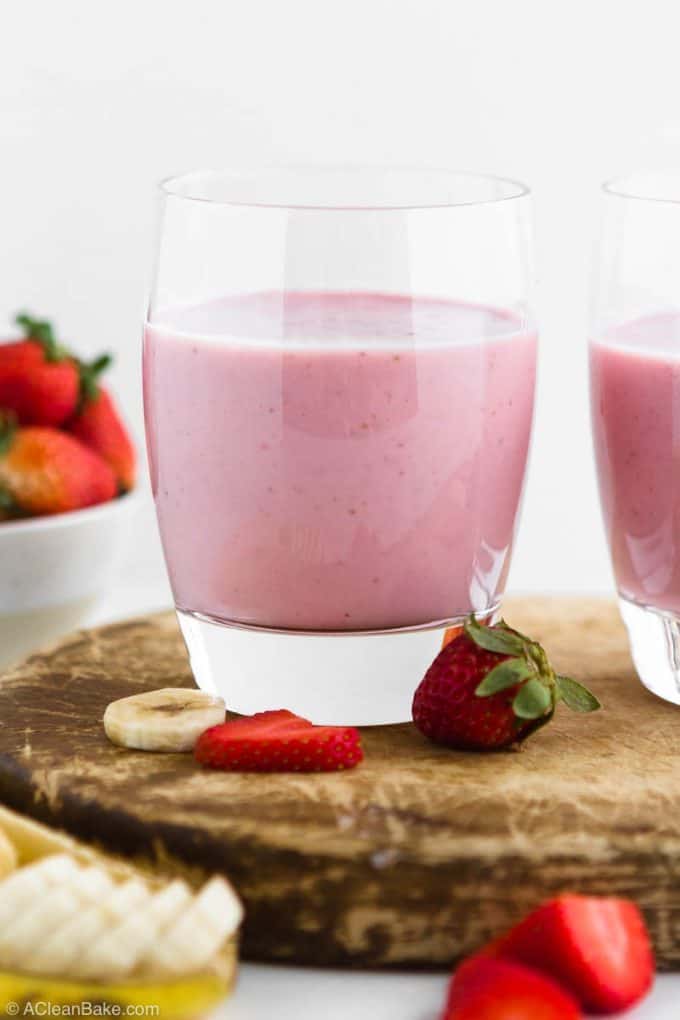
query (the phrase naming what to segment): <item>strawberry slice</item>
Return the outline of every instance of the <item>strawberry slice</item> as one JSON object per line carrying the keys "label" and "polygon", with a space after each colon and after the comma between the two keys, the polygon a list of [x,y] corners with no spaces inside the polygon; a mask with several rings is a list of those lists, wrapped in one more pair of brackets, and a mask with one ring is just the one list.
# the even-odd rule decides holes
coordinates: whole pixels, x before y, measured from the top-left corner
{"label": "strawberry slice", "polygon": [[485,952],[533,967],[552,977],[573,994],[587,1012],[606,1014],[629,1008],[646,994],[653,982],[654,962],[652,949],[643,917],[634,902],[622,899],[564,895],[537,909],[507,934],[489,946]]}
{"label": "strawberry slice", "polygon": [[229,726],[235,729],[245,727],[252,732],[255,722],[260,733],[264,736],[268,731],[272,730],[279,735],[289,729],[300,730],[300,727],[313,728],[314,724],[290,711],[285,709],[281,709],[257,713],[252,716],[240,716],[229,721]]}
{"label": "strawberry slice", "polygon": [[520,964],[499,959],[486,958],[477,956],[468,960],[457,969],[450,984],[448,1000],[441,1020],[580,1020],[582,1015],[576,1002],[552,980]]}
{"label": "strawberry slice", "polygon": [[354,727],[317,726],[287,710],[260,712],[250,717],[243,717],[208,729],[199,737],[194,750],[195,759],[204,766],[230,771],[285,772],[309,772],[336,771],[354,767],[363,759],[359,733]]}

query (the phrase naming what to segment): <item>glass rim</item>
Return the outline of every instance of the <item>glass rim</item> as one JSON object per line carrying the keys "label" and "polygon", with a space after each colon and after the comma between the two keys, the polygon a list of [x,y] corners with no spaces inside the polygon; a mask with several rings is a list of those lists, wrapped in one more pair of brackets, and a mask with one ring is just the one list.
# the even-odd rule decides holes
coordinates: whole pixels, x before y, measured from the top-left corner
{"label": "glass rim", "polygon": [[[601,189],[607,197],[617,198],[652,203],[660,203],[670,205],[680,205],[680,172],[660,171],[638,171],[606,179],[601,185]],[[672,192],[665,190],[672,186]]]}
{"label": "glass rim", "polygon": [[[165,177],[157,185],[163,197],[212,206],[282,210],[307,210],[337,212],[376,212],[417,211],[465,208],[510,202],[530,196],[532,191],[526,184],[514,178],[436,166],[323,163],[317,164],[299,164],[263,165],[259,167],[240,167],[221,170],[197,170]],[[440,186],[445,181],[451,190],[457,185],[466,185],[470,192],[467,196],[432,199],[369,201],[293,201],[258,199],[208,194],[200,189],[221,183],[237,186],[268,179],[270,184],[276,175],[287,175],[291,178],[341,176],[358,180],[361,175],[372,175],[383,180],[400,178],[402,184],[420,177],[423,191],[422,179],[429,177],[431,184],[437,179]],[[476,196],[472,194],[475,185],[479,191]]]}

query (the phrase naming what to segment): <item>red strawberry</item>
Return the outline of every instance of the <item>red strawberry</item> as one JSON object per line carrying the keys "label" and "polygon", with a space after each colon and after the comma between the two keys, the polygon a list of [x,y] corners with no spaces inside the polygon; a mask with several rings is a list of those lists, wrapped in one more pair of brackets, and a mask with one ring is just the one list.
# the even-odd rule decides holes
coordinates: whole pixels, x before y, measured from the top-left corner
{"label": "red strawberry", "polygon": [[[97,386],[91,380],[86,367],[83,377],[83,393],[81,405],[75,417],[68,423],[67,428],[84,443],[100,454],[111,466],[117,478],[121,491],[127,491],[134,487],[136,471],[136,461],[134,448],[126,429],[107,390]],[[98,363],[91,367],[96,371]]]}
{"label": "red strawberry", "polygon": [[442,1020],[580,1020],[581,1014],[577,1004],[556,983],[520,964],[476,956],[466,961],[456,970],[450,985],[448,999]]}
{"label": "red strawberry", "polygon": [[446,629],[442,641],[442,649],[452,642],[463,633],[464,629],[462,625],[456,625]]}
{"label": "red strawberry", "polygon": [[65,512],[105,502],[116,496],[116,482],[111,468],[98,456],[73,437],[54,429],[38,427],[15,428],[9,420],[0,421],[0,507],[11,515],[43,515]]}
{"label": "red strawberry", "polygon": [[77,405],[79,390],[79,373],[77,365],[67,352],[57,344],[49,323],[33,319],[21,314],[15,321],[25,329],[27,339],[0,345],[0,408],[13,412],[20,424],[32,424],[58,427],[73,414]]}
{"label": "red strawberry", "polygon": [[201,765],[231,771],[286,772],[313,772],[341,770],[357,766],[363,757],[358,730],[348,727],[316,726],[286,710],[259,713],[209,728],[200,737],[194,749],[195,758]]}
{"label": "red strawberry", "polygon": [[540,907],[507,934],[492,944],[485,952],[532,966],[556,979],[577,998],[587,1012],[607,1014],[627,1009],[642,998],[651,987],[654,971],[653,953],[644,920],[637,906],[631,900],[564,895]]}
{"label": "red strawberry", "polygon": [[428,670],[415,693],[412,710],[413,720],[417,728],[431,740],[453,748],[479,750],[503,748],[522,741],[532,732],[551,720],[557,701],[562,700],[574,711],[590,712],[600,707],[596,698],[579,683],[554,672],[541,646],[508,626],[503,621],[492,627],[482,626],[471,616],[461,634],[443,648]]}

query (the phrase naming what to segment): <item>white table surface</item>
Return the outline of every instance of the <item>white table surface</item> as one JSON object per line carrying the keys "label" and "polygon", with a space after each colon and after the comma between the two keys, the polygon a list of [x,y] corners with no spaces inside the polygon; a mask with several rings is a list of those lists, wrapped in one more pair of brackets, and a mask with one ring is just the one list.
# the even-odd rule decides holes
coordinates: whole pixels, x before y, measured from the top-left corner
{"label": "white table surface", "polygon": [[[445,975],[359,973],[244,964],[242,968],[236,993],[215,1015],[214,1020],[317,1020],[321,1017],[325,1020],[438,1020],[444,999],[447,979]],[[680,1020],[680,977],[663,976],[658,978],[652,994],[640,1006],[625,1014],[626,1020]]]}
{"label": "white table surface", "polygon": [[[330,970],[242,963],[236,993],[215,1013],[214,1020],[319,1020],[319,1016],[326,1020],[438,1020],[444,997],[447,979],[446,974],[384,973]],[[104,622],[168,606],[170,598],[165,580],[154,574],[130,584],[119,585],[99,607],[92,622]],[[680,975],[658,977],[652,994],[638,1007],[625,1015],[628,1020],[680,1020]]]}

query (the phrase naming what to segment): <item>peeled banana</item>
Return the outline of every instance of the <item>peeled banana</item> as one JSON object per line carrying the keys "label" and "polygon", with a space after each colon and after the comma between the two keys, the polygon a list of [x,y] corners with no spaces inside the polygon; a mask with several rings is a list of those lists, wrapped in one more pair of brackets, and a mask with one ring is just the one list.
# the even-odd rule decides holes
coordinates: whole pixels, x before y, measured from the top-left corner
{"label": "peeled banana", "polygon": [[179,752],[191,751],[200,735],[207,729],[224,722],[226,710],[223,699],[203,691],[187,688],[167,688],[126,697],[108,705],[103,718],[105,733],[114,744],[132,749],[152,751]]}
{"label": "peeled banana", "polygon": [[58,1003],[107,999],[117,1002],[162,1004],[160,1018],[187,1017],[215,1005],[231,986],[236,964],[235,940],[242,917],[242,906],[229,884],[221,876],[211,879],[197,892],[181,878],[167,882],[93,850],[0,807],[0,849],[6,843],[12,848],[14,869],[0,878],[0,1016],[7,1005],[35,995]]}

